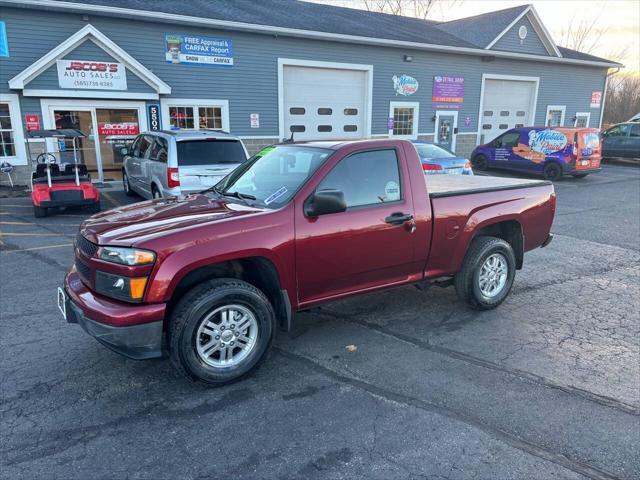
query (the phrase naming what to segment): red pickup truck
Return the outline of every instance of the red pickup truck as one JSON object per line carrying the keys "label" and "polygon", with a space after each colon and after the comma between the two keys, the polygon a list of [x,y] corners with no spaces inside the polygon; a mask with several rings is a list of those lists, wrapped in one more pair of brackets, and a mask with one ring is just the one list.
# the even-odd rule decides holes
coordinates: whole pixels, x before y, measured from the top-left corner
{"label": "red pickup truck", "polygon": [[447,175],[425,177],[415,147],[406,140],[366,140],[350,142],[322,142],[276,145],[262,150],[214,187],[199,194],[148,201],[97,214],[82,223],[75,244],[75,263],[58,292],[58,304],[68,323],[77,323],[104,345],[130,358],[145,359],[168,355],[178,370],[190,378],[221,385],[250,372],[265,356],[278,328],[290,330],[296,312],[330,301],[400,285],[454,285],[460,298],[476,309],[492,309],[501,303],[511,290],[516,270],[523,267],[523,252],[549,244],[556,201],[553,185],[547,181]]}

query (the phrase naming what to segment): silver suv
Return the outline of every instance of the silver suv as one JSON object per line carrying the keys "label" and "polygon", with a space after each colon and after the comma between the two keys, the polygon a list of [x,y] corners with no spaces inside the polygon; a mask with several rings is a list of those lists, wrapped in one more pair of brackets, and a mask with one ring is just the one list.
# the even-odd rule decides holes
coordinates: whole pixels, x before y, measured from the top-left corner
{"label": "silver suv", "polygon": [[123,181],[125,193],[131,196],[138,194],[145,198],[159,198],[201,191],[214,185],[248,158],[247,150],[239,138],[226,133],[210,130],[178,130],[170,131],[146,132],[137,136],[132,145],[121,152],[124,156],[123,167]]}

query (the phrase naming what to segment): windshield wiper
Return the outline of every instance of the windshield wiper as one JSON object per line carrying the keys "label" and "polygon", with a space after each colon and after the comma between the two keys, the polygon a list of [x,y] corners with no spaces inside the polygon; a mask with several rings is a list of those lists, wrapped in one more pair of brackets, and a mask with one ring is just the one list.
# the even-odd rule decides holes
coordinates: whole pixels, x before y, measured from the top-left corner
{"label": "windshield wiper", "polygon": [[209,191],[212,191],[217,194],[223,196],[228,196],[240,199],[256,200],[255,196],[248,194],[241,193],[237,191],[233,192],[224,192],[219,189],[215,186],[211,187],[199,193],[205,193]]}

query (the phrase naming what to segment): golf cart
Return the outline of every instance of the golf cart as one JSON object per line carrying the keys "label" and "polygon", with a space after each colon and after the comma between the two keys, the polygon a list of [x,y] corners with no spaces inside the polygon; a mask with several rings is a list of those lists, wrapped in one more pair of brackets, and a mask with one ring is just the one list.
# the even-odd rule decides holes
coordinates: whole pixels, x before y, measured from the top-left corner
{"label": "golf cart", "polygon": [[[77,206],[88,206],[91,212],[96,213],[100,211],[100,195],[98,190],[92,183],[86,165],[78,163],[77,152],[77,140],[87,135],[76,129],[51,129],[49,130],[37,130],[28,132],[28,139],[43,139],[45,144],[45,151],[37,155],[35,162],[35,170],[32,174],[31,183],[31,196],[34,207],[34,217],[46,217],[50,208]],[[66,147],[65,139],[71,139],[73,154],[73,163],[62,164],[61,160]],[[57,146],[57,150],[53,152],[48,151],[52,142]],[[32,157],[28,140],[27,146],[30,160]]]}

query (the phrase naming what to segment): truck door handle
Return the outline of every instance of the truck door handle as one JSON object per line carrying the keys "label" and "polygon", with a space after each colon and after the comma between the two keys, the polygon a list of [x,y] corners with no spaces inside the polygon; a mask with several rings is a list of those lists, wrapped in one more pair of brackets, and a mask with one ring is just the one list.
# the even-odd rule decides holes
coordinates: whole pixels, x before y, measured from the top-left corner
{"label": "truck door handle", "polygon": [[401,225],[404,223],[413,219],[413,215],[400,212],[394,212],[389,216],[385,218],[385,222],[392,225]]}

